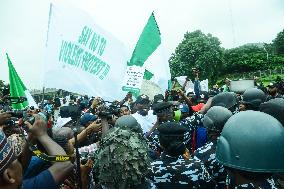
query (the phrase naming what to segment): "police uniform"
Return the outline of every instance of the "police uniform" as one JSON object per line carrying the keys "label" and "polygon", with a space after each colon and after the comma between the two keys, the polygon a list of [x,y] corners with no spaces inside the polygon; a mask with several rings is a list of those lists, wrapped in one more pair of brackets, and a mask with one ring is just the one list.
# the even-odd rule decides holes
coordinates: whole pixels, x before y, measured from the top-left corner
{"label": "police uniform", "polygon": [[205,132],[205,136],[203,135],[197,135],[198,131],[201,131],[203,127],[202,120],[204,116],[205,115],[196,112],[191,116],[186,118],[180,121],[180,123],[189,129],[189,132],[185,134],[189,140],[188,144],[187,146],[189,150],[194,151],[195,151],[195,149],[202,146],[207,142],[207,137]]}
{"label": "police uniform", "polygon": [[[161,146],[160,145],[158,135],[159,137],[159,132],[156,128],[147,138],[149,148],[159,154],[162,152]],[[186,130],[186,132],[184,134],[184,143],[190,150],[191,146],[191,142],[193,129],[192,125],[189,124],[191,123],[180,122],[176,122],[180,124],[180,126],[185,128]],[[163,111],[170,111],[169,109],[171,108],[172,104],[168,102],[161,102],[163,103],[158,103],[153,106],[154,112],[155,114],[160,113]],[[171,122],[173,120],[168,120],[170,121],[165,121],[167,122]],[[162,124],[166,122],[164,122],[163,122],[159,124]]]}
{"label": "police uniform", "polygon": [[[158,189],[172,189],[201,188],[205,188],[207,189],[214,188],[215,185],[212,180],[203,164],[200,160],[191,159],[187,159],[183,158],[182,154],[174,149],[179,149],[173,147],[174,151],[172,155],[169,152],[170,145],[174,143],[183,145],[185,150],[185,146],[183,143],[183,139],[184,133],[188,130],[179,124],[175,122],[171,122],[169,123],[165,123],[160,125],[158,129],[160,142],[165,149],[160,158],[152,162],[150,168],[150,172],[148,178],[152,180]],[[160,140],[162,136],[166,138],[163,138],[164,142]],[[167,137],[171,138],[173,140],[167,140]],[[184,150],[181,148],[181,152]]]}
{"label": "police uniform", "polygon": [[[162,150],[159,140],[159,132],[156,128],[147,138],[147,142],[150,149],[158,154],[161,154]],[[187,147],[190,151],[192,147],[192,136],[194,129],[192,125],[187,125],[181,122],[176,122],[181,126],[186,128],[187,130],[184,134],[184,143]],[[168,122],[170,122],[169,120]],[[162,122],[161,124],[163,124]]]}
{"label": "police uniform", "polygon": [[191,159],[185,160],[182,156],[176,157],[172,157],[163,153],[159,159],[151,163],[150,172],[149,178],[154,182],[158,189],[175,189],[202,188],[207,189],[214,188],[214,185],[209,174],[200,160]]}
{"label": "police uniform", "polygon": [[225,187],[226,176],[226,172],[224,168],[216,159],[216,150],[217,142],[215,141],[210,142],[206,143],[206,145],[196,150],[193,155],[195,160],[201,160],[204,164],[210,175],[214,180],[216,183],[216,189],[224,189]]}
{"label": "police uniform", "polygon": [[273,179],[271,177],[270,179],[266,179],[263,183],[260,184],[262,185],[255,187],[257,186],[253,186],[255,185],[251,183],[239,185],[240,186],[235,186],[234,189],[278,189],[278,188],[275,183]]}
{"label": "police uniform", "polygon": [[[226,180],[226,176],[227,176],[224,168],[216,159],[216,152],[217,142],[216,138],[210,138],[211,141],[206,143],[204,146],[196,150],[194,154],[193,154],[195,159],[197,159],[201,160],[204,164],[210,175],[214,180],[216,183],[216,187],[217,189],[221,188],[223,189],[225,188]],[[204,116],[203,120],[203,124],[206,128],[208,133],[209,133],[209,138],[211,134],[217,135],[220,134],[226,122],[232,115],[232,113],[227,109],[223,107],[219,106],[215,106],[211,108],[210,108],[206,114]]]}

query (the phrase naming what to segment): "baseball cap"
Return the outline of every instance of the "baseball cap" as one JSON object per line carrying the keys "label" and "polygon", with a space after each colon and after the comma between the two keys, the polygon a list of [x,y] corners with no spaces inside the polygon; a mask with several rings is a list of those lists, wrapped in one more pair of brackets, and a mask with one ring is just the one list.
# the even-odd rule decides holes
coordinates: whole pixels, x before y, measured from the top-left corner
{"label": "baseball cap", "polygon": [[3,131],[0,131],[0,174],[1,174],[6,170],[10,163],[12,163],[17,157],[15,152],[10,142],[9,143]]}
{"label": "baseball cap", "polygon": [[179,105],[179,108],[182,113],[188,113],[189,112],[189,108],[188,105],[184,104],[180,104],[182,105]]}
{"label": "baseball cap", "polygon": [[158,94],[154,96],[154,103],[159,103],[164,101],[164,96],[162,94]]}
{"label": "baseball cap", "polygon": [[82,125],[86,125],[87,123],[91,121],[95,121],[97,118],[98,117],[91,113],[85,113],[80,119],[80,124]]}
{"label": "baseball cap", "polygon": [[135,103],[138,104],[145,104],[150,102],[149,97],[147,95],[143,94],[139,96],[136,98],[136,99]]}

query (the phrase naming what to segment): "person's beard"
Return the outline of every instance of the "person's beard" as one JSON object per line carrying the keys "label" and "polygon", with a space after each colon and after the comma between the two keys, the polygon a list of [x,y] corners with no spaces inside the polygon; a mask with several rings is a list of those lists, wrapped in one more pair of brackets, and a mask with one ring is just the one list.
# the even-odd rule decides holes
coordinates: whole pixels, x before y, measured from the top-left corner
{"label": "person's beard", "polygon": [[269,91],[269,93],[271,96],[275,96],[276,95],[276,91]]}

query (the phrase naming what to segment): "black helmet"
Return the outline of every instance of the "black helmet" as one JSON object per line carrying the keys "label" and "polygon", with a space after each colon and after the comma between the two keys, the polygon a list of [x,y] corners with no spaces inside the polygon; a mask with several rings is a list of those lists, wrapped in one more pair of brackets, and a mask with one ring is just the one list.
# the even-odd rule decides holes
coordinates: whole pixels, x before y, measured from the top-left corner
{"label": "black helmet", "polygon": [[177,122],[167,122],[162,124],[158,127],[159,135],[159,140],[161,145],[165,148],[165,152],[172,156],[178,156],[183,154],[186,148],[186,147],[184,143],[184,133],[188,131],[188,128],[183,125],[182,125]]}
{"label": "black helmet", "polygon": [[205,115],[202,121],[204,126],[209,130],[214,131],[221,132],[227,120],[232,116],[232,112],[230,111],[226,108],[219,106],[215,106],[211,108],[210,108],[206,114]]}
{"label": "black helmet", "polygon": [[234,115],[228,120],[224,127],[220,137],[217,142],[216,157],[219,162],[225,166],[236,169],[251,172],[263,173],[284,172],[284,163],[283,159],[284,155],[284,129],[281,123],[273,117],[262,112],[254,111],[248,110],[250,111],[241,112]]}
{"label": "black helmet", "polygon": [[276,99],[272,99],[267,102],[261,104],[260,107],[260,111],[268,114],[272,116],[278,120],[278,122],[279,120],[284,127],[284,99],[282,98],[274,98]]}
{"label": "black helmet", "polygon": [[[259,108],[260,104],[264,102],[266,98],[265,94],[262,90],[254,88],[250,88],[252,89],[247,89],[243,94],[243,100],[242,102],[246,105],[248,105],[248,107],[246,108],[256,110]],[[248,108],[249,107],[251,108]]]}
{"label": "black helmet", "polygon": [[156,115],[158,113],[169,112],[171,107],[172,107],[172,103],[168,102],[160,102],[153,105],[153,114]]}
{"label": "black helmet", "polygon": [[212,101],[211,106],[221,106],[226,108],[229,109],[233,108],[236,104],[237,106],[237,97],[235,93],[231,92],[224,92],[220,93],[213,97]]}

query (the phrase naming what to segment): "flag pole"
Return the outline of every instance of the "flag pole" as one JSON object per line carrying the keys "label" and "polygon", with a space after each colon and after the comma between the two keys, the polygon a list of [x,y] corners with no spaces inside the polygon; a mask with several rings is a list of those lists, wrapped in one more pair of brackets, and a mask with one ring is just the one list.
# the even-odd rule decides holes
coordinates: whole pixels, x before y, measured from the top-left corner
{"label": "flag pole", "polygon": [[45,87],[43,87],[42,94],[42,108],[44,106],[44,102],[45,94]]}

